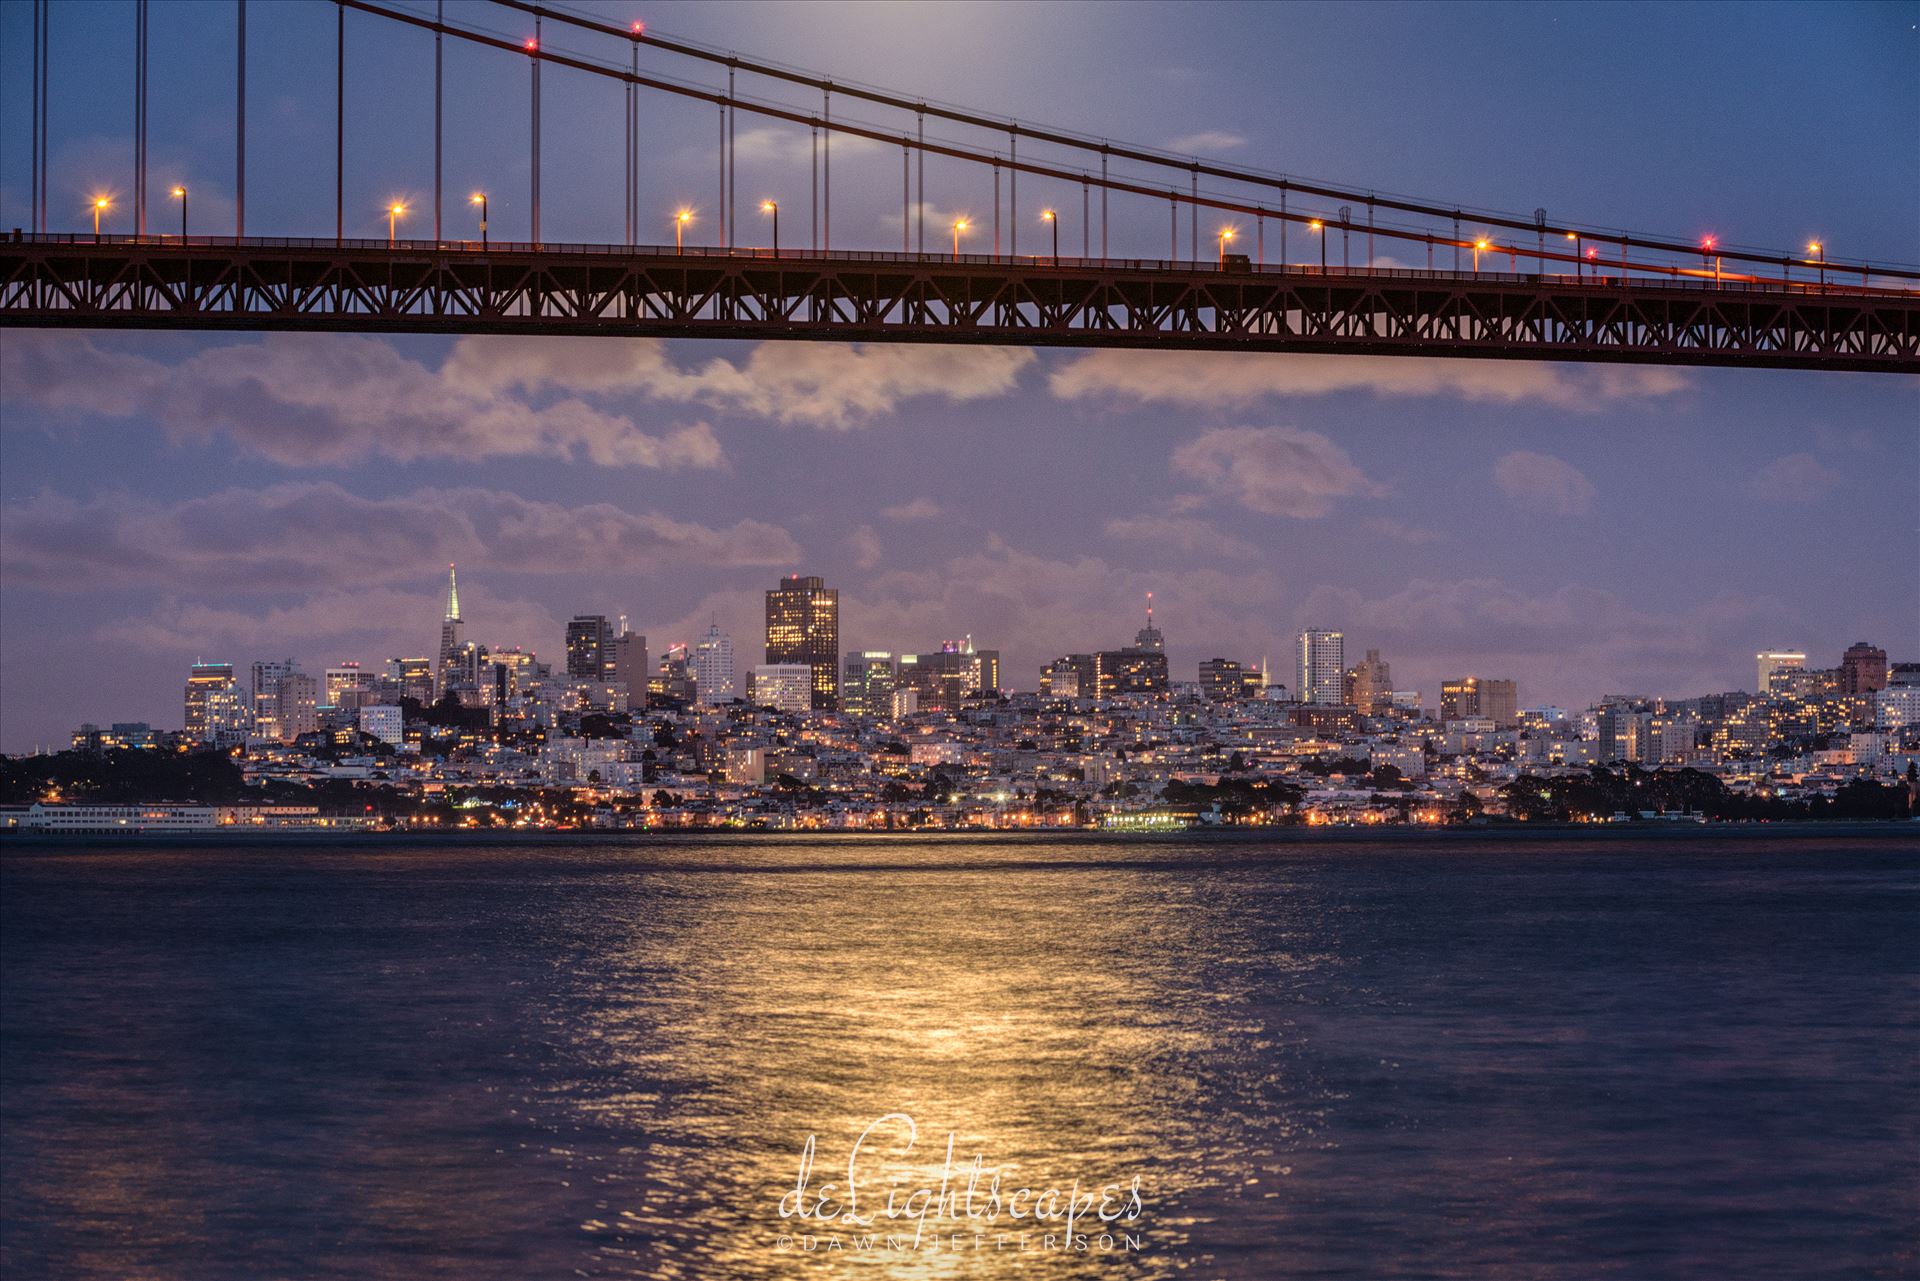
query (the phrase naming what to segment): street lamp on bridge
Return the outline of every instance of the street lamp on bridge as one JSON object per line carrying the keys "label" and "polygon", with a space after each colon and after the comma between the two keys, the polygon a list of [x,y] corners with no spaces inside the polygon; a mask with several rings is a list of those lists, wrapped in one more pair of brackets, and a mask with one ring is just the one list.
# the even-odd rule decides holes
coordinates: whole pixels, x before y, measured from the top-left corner
{"label": "street lamp on bridge", "polygon": [[176,185],[171,190],[172,197],[180,200],[181,210],[181,237],[184,242],[188,234],[188,193],[184,185]]}
{"label": "street lamp on bridge", "polygon": [[100,239],[101,231],[101,217],[103,212],[111,208],[111,200],[105,196],[96,196],[92,202],[93,230],[96,240]]}
{"label": "street lamp on bridge", "polygon": [[1473,244],[1473,271],[1478,274],[1480,267],[1480,253],[1491,250],[1491,242],[1485,238],[1477,238]]}
{"label": "street lamp on bridge", "polygon": [[1716,286],[1721,282],[1721,260],[1719,255],[1713,252],[1717,244],[1717,238],[1709,235],[1702,238],[1703,263],[1710,259]]}
{"label": "street lamp on bridge", "polygon": [[1808,252],[1814,256],[1819,268],[1819,284],[1824,289],[1824,245],[1818,241],[1813,241],[1808,243]]}
{"label": "street lamp on bridge", "polygon": [[488,246],[488,196],[483,192],[476,192],[470,198],[470,203],[478,206],[480,210],[479,230],[483,248]]}
{"label": "street lamp on bridge", "polygon": [[393,247],[396,241],[396,234],[397,220],[405,215],[408,210],[406,205],[402,201],[391,204],[387,212],[389,219],[389,248]]}
{"label": "street lamp on bridge", "polygon": [[1234,239],[1236,234],[1235,229],[1226,226],[1218,232],[1219,246],[1219,263],[1222,270],[1226,268],[1226,247],[1229,242]]}
{"label": "street lamp on bridge", "polygon": [[769,199],[763,201],[762,211],[772,214],[772,255],[777,258],[779,254],[778,223],[779,206],[776,201]]}
{"label": "street lamp on bridge", "polygon": [[1324,234],[1324,223],[1318,219],[1313,219],[1308,221],[1308,231],[1318,234],[1320,245],[1320,269],[1323,275],[1326,271],[1326,238]]}
{"label": "street lamp on bridge", "polygon": [[1052,233],[1053,265],[1058,267],[1060,262],[1059,247],[1059,229],[1057,212],[1052,209],[1044,209],[1041,214],[1042,220],[1050,224]]}
{"label": "street lamp on bridge", "polygon": [[676,253],[682,252],[682,239],[684,227],[693,220],[693,215],[690,210],[682,209],[675,214],[674,220],[674,226],[676,245]]}
{"label": "street lamp on bridge", "polygon": [[953,253],[954,261],[958,262],[960,254],[960,248],[959,244],[962,233],[969,229],[971,224],[966,218],[959,218],[952,223],[953,243]]}

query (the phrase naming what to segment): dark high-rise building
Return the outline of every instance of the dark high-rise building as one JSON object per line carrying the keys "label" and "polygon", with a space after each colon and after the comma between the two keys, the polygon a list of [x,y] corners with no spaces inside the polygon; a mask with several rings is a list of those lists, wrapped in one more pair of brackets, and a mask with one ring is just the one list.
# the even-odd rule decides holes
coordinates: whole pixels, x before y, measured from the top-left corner
{"label": "dark high-rise building", "polygon": [[612,625],[605,615],[577,615],[568,623],[565,638],[567,674],[570,678],[612,682],[616,660]]}
{"label": "dark high-rise building", "polygon": [[835,710],[839,702],[838,589],[828,589],[819,576],[783,576],[778,587],[766,592],[766,629],[765,660],[767,664],[806,664],[811,670],[812,707],[816,710]]}
{"label": "dark high-rise building", "polygon": [[646,636],[630,632],[624,632],[613,642],[612,651],[613,680],[625,686],[628,711],[644,710],[652,672],[650,668]]}
{"label": "dark high-rise building", "polygon": [[1867,695],[1886,687],[1888,675],[1888,660],[1885,650],[1865,642],[1856,642],[1844,651],[1840,671],[1840,692],[1847,696]]}
{"label": "dark high-rise building", "polygon": [[1198,681],[1202,695],[1207,701],[1221,703],[1238,701],[1243,695],[1245,670],[1240,662],[1217,657],[1201,661],[1198,667]]}
{"label": "dark high-rise building", "polygon": [[1095,670],[1095,690],[1098,697],[1165,693],[1169,688],[1169,673],[1167,657],[1162,651],[1131,648],[1114,651],[1102,651],[1093,655]]}
{"label": "dark high-rise building", "polygon": [[1058,659],[1042,668],[1040,677],[1041,693],[1046,696],[1058,698],[1093,698],[1096,694],[1096,663],[1092,654],[1071,654]]}
{"label": "dark high-rise building", "polygon": [[901,655],[896,678],[899,688],[913,690],[917,696],[917,706],[920,711],[957,711],[968,697],[997,694],[999,682],[999,651],[976,649],[969,636],[963,640],[943,642],[940,652]]}
{"label": "dark high-rise building", "polygon": [[1380,657],[1380,650],[1369,648],[1363,661],[1346,671],[1343,683],[1343,702],[1355,707],[1362,715],[1373,715],[1385,712],[1390,703],[1392,685],[1390,665]]}
{"label": "dark high-rise building", "polygon": [[1514,681],[1465,677],[1443,682],[1440,708],[1442,721],[1471,720],[1481,719],[1493,721],[1498,728],[1513,728],[1517,723],[1517,689]]}

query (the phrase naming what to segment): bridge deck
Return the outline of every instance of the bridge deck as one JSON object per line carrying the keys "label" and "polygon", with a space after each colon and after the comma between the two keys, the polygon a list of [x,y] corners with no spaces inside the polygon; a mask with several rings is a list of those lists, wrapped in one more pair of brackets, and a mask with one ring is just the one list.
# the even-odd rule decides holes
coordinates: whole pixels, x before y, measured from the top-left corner
{"label": "bridge deck", "polygon": [[615,246],[152,237],[17,236],[0,240],[0,326],[554,334],[976,343],[1510,358],[1920,373],[1920,292],[1816,284],[1608,275],[1571,276],[1432,272],[1177,262],[793,251],[642,248]]}

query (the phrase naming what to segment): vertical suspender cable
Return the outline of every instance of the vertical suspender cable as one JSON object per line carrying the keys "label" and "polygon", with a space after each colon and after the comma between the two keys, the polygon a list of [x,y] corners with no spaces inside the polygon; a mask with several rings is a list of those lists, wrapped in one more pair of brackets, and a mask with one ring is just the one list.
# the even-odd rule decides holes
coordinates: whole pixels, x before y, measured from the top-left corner
{"label": "vertical suspender cable", "polygon": [[338,6],[336,97],[336,242],[344,240],[344,27],[345,5]]}
{"label": "vertical suspender cable", "polygon": [[[637,244],[639,233],[640,212],[639,189],[639,164],[640,142],[639,136],[640,90],[637,83],[631,85],[630,116],[630,170],[628,200],[631,211],[632,230],[629,240],[630,245]],[[639,73],[639,40],[637,32],[632,47],[632,72],[637,77]]]}
{"label": "vertical suspender cable", "polygon": [[246,130],[245,122],[247,41],[246,36],[246,0],[237,0],[237,33],[236,174],[235,193],[236,237],[244,237]]}
{"label": "vertical suspender cable", "polygon": [[902,159],[903,163],[902,210],[902,232],[903,238],[902,249],[903,255],[911,250],[910,240],[912,223],[911,212],[911,172],[910,149],[907,140],[903,139]]}
{"label": "vertical suspender cable", "polygon": [[33,0],[32,21],[31,126],[31,156],[29,225],[37,235],[42,230],[39,219],[41,204],[39,189],[41,169],[40,161],[42,90],[41,84],[42,0]]}
{"label": "vertical suspender cable", "polygon": [[727,181],[728,223],[736,240],[737,238],[737,141],[736,137],[737,107],[734,103],[735,91],[735,68],[729,64],[728,77],[728,112],[726,145],[727,157]]}
{"label": "vertical suspender cable", "polygon": [[1198,262],[1198,232],[1197,228],[1199,203],[1198,198],[1198,186],[1199,166],[1195,164],[1192,175],[1192,187],[1193,199],[1190,209],[1191,240],[1190,261]]}
{"label": "vertical suspender cable", "polygon": [[134,197],[135,235],[146,235],[147,78],[148,16],[147,0],[136,0],[135,66],[135,168]]}
{"label": "vertical suspender cable", "polygon": [[1101,243],[1103,260],[1109,256],[1108,231],[1108,158],[1106,147],[1103,143],[1101,160],[1102,206],[1102,234]]}
{"label": "vertical suspender cable", "polygon": [[924,254],[925,250],[924,240],[926,207],[925,202],[924,179],[925,158],[924,147],[924,110],[917,113],[918,121],[918,138],[920,145],[917,151],[918,183],[918,205],[917,216],[918,222],[917,251]]}
{"label": "vertical suspender cable", "polygon": [[[442,240],[443,183],[442,148],[443,114],[443,35],[437,28],[435,32],[434,89],[434,237],[436,244]],[[444,0],[436,0],[436,27],[444,24]]]}
{"label": "vertical suspender cable", "polygon": [[1011,222],[1009,252],[1017,257],[1018,228],[1021,220],[1018,206],[1017,189],[1018,168],[1017,163],[1017,134],[1010,130],[1010,158],[1015,163],[1010,172],[1010,188],[1009,203]]}
{"label": "vertical suspender cable", "polygon": [[831,182],[830,178],[831,112],[831,88],[823,89],[823,118],[826,123],[822,138],[823,184],[823,249],[831,252]]}
{"label": "vertical suspender cable", "polygon": [[1083,192],[1083,216],[1082,220],[1083,238],[1083,249],[1082,256],[1083,260],[1090,257],[1090,186],[1084,177],[1082,184]]}
{"label": "vertical suspender cable", "polygon": [[1000,189],[1000,167],[996,157],[992,164],[993,206],[993,253],[997,258],[1001,252]]}
{"label": "vertical suspender cable", "polygon": [[726,215],[726,107],[723,103],[719,108],[718,127],[718,203],[717,216],[719,224],[718,233],[718,243],[723,248],[728,245],[728,227]]}
{"label": "vertical suspender cable", "polygon": [[634,169],[634,98],[636,87],[632,81],[623,83],[623,119],[624,139],[623,162],[623,244],[631,248],[635,242]]}
{"label": "vertical suspender cable", "polygon": [[810,241],[812,250],[817,252],[819,248],[819,133],[817,125],[810,125]]}
{"label": "vertical suspender cable", "polygon": [[541,132],[540,111],[542,19],[536,13],[536,33],[531,51],[531,196],[532,200],[531,229],[532,240],[536,245],[542,242],[540,186],[541,171],[540,158]]}

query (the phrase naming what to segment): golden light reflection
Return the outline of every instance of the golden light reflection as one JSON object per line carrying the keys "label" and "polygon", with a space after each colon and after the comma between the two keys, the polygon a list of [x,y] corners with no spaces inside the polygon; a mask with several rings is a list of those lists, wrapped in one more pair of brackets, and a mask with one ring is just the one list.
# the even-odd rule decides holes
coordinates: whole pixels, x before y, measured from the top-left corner
{"label": "golden light reflection", "polygon": [[[763,870],[690,873],[633,915],[630,948],[596,959],[589,1026],[555,1033],[594,1047],[593,1078],[610,1083],[607,1093],[570,1102],[620,1130],[674,1135],[655,1193],[614,1195],[602,1218],[609,1241],[633,1233],[674,1241],[675,1275],[765,1278],[817,1275],[821,1266],[890,1278],[1176,1276],[1182,1246],[1204,1223],[1182,1207],[1200,1187],[1279,1186],[1286,1156],[1223,1155],[1232,1145],[1204,1127],[1240,1123],[1209,1104],[1192,1065],[1228,1061],[1274,1032],[1249,1018],[1235,977],[1195,963],[1229,944],[1236,928],[1221,899],[1184,877],[1094,863],[1035,871],[1032,861],[1060,855],[1051,847],[813,839],[784,857],[774,842],[722,847],[717,861],[767,863]],[[858,1251],[856,1236],[914,1237],[910,1217],[860,1228],[781,1217],[781,1198],[794,1192],[808,1136],[817,1140],[809,1194],[844,1199],[849,1149],[871,1124],[895,1113],[912,1117],[917,1138],[911,1155],[900,1153],[907,1127],[896,1119],[873,1130],[858,1166],[861,1209],[941,1184],[950,1133],[959,1181],[977,1153],[986,1179],[998,1168],[1003,1189],[1141,1184],[1142,1214],[1117,1228],[1114,1253],[1040,1248],[1062,1225],[968,1221],[959,1206],[924,1230],[944,1229],[942,1249]],[[995,1234],[1015,1242],[1024,1229],[1033,1248],[994,1247]],[[1133,1233],[1142,1248],[1128,1253],[1121,1231]]]}

